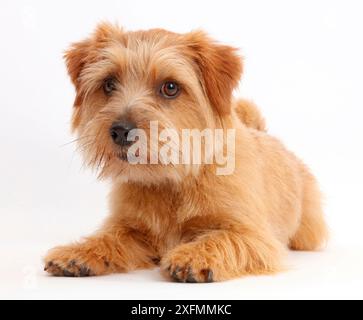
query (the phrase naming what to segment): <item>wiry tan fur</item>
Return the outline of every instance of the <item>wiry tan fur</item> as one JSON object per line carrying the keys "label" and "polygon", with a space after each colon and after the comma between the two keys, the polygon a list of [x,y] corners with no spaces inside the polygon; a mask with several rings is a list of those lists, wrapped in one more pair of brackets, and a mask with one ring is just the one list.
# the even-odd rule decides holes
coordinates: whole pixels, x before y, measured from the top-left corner
{"label": "wiry tan fur", "polygon": [[[111,179],[113,185],[110,198],[110,216],[99,231],[78,243],[52,249],[45,258],[46,270],[56,276],[78,276],[99,275],[153,267],[158,263],[164,275],[177,281],[190,282],[222,281],[248,274],[269,274],[283,269],[283,256],[287,248],[298,250],[317,250],[324,244],[328,235],[321,207],[320,194],[315,179],[306,166],[277,140],[266,133],[265,122],[254,104],[244,100],[234,101],[231,93],[238,84],[242,71],[242,62],[235,49],[215,42],[202,32],[198,31],[185,34],[178,34],[162,30],[127,32],[113,25],[101,24],[90,38],[73,45],[65,55],[68,70],[77,92],[72,125],[79,138],[78,142],[88,165],[99,170],[100,177]],[[232,176],[216,176],[215,165],[188,166],[184,165],[132,165],[120,159],[120,150],[109,137],[109,127],[119,118],[133,120],[139,128],[148,130],[150,121],[157,120],[162,128],[173,128],[179,131],[184,128],[199,129],[236,128],[236,170]],[[161,82],[172,79],[181,84],[183,92],[176,100],[164,100],[155,93]],[[118,79],[118,88],[112,97],[106,97],[102,90],[102,83],[110,74]]]}

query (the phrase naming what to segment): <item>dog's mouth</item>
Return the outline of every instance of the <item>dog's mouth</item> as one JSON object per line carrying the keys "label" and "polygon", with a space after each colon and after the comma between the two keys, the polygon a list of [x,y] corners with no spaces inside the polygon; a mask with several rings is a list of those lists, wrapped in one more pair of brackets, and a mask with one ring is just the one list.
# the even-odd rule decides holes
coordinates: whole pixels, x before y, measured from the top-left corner
{"label": "dog's mouth", "polygon": [[134,161],[136,161],[136,159],[139,155],[139,150],[136,151],[135,154],[129,152],[129,147],[122,147],[117,153],[117,158],[123,162],[131,163]]}
{"label": "dog's mouth", "polygon": [[120,148],[116,154],[116,157],[120,160],[124,162],[128,162],[128,148]]}
{"label": "dog's mouth", "polygon": [[128,162],[128,160],[127,153],[121,153],[117,155],[118,159],[124,162]]}

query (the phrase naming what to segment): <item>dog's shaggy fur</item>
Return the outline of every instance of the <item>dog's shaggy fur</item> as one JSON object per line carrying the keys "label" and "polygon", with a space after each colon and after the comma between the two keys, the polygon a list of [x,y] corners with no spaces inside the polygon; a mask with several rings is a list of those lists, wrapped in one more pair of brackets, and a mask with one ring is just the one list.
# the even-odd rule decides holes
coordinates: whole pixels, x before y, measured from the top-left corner
{"label": "dog's shaggy fur", "polygon": [[[100,177],[110,179],[113,184],[110,200],[110,216],[98,232],[78,243],[52,249],[45,258],[45,271],[58,276],[77,276],[100,275],[158,266],[167,277],[181,282],[200,282],[221,281],[249,274],[269,274],[283,269],[283,256],[287,248],[298,250],[315,250],[325,244],[327,231],[322,212],[320,194],[315,179],[306,166],[277,140],[266,133],[264,120],[255,106],[251,102],[233,100],[232,92],[238,84],[242,71],[242,61],[234,48],[216,43],[201,31],[179,34],[157,29],[146,31],[128,32],[110,24],[101,24],[90,38],[74,44],[66,53],[65,57],[69,73],[77,92],[72,124],[87,165],[99,169]],[[150,121],[157,120],[162,128],[236,129],[236,167],[233,175],[219,176],[215,174],[216,165],[132,165],[120,158],[121,149],[110,139],[109,129],[113,122],[121,118],[131,119],[140,128],[148,130]],[[183,87],[180,97],[170,100],[165,99],[154,93],[164,80],[176,80]],[[118,80],[113,96],[104,95],[102,84],[110,75]]]}

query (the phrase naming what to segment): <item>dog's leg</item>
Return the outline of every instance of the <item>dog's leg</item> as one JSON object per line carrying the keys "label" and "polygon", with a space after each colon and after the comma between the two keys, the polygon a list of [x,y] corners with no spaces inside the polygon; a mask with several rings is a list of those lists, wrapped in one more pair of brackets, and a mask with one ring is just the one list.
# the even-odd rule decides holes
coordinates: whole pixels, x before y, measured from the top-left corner
{"label": "dog's leg", "polygon": [[56,247],[49,251],[45,259],[45,270],[52,275],[61,276],[76,277],[93,276],[126,271],[141,268],[152,268],[155,264],[155,257],[157,256],[151,247],[147,245],[142,236],[134,231],[128,231],[121,229],[100,233],[92,237],[87,238],[82,242],[65,246]]}
{"label": "dog's leg", "polygon": [[225,280],[241,276],[247,274],[267,274],[276,272],[281,269],[280,263],[282,254],[285,250],[282,244],[275,239],[269,232],[262,232],[257,225],[253,231],[246,228],[241,228],[234,230],[221,230],[209,231],[198,237],[193,241],[180,245],[169,252],[163,258],[161,262],[161,267],[164,274],[178,282],[208,282]]}

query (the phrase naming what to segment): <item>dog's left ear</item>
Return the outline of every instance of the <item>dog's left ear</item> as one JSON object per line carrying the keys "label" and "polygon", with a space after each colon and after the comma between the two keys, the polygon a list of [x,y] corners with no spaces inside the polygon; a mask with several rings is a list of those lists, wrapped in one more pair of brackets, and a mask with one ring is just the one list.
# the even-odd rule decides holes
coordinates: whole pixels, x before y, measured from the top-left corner
{"label": "dog's left ear", "polygon": [[185,35],[186,44],[188,53],[196,63],[201,73],[206,93],[211,103],[216,109],[220,115],[225,115],[231,113],[231,104],[233,91],[237,86],[242,74],[243,67],[242,62],[242,57],[239,56],[235,48],[217,43],[211,39],[203,31],[195,31]]}

